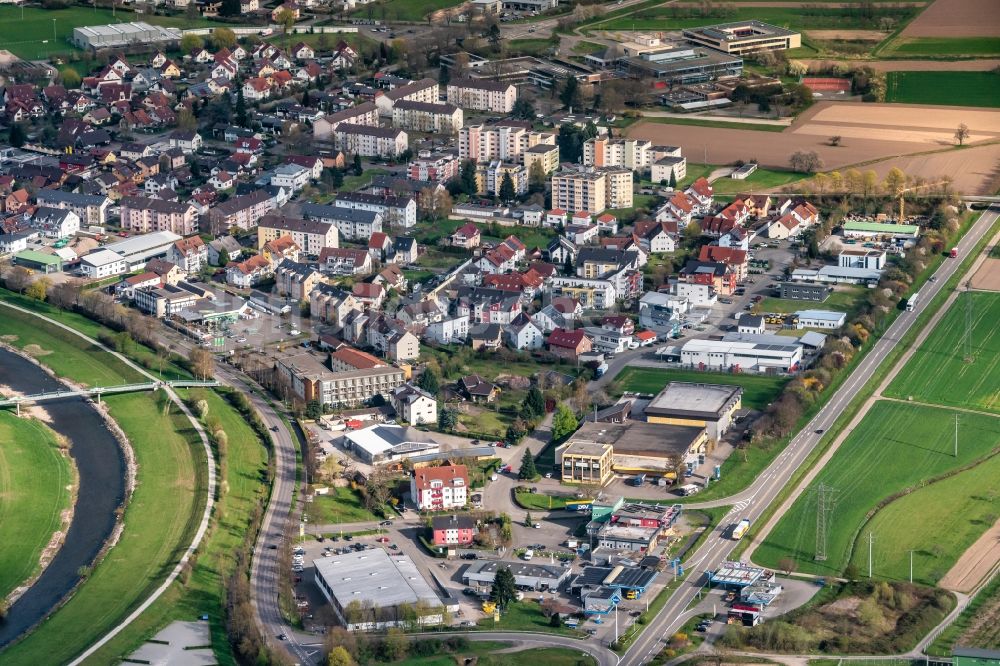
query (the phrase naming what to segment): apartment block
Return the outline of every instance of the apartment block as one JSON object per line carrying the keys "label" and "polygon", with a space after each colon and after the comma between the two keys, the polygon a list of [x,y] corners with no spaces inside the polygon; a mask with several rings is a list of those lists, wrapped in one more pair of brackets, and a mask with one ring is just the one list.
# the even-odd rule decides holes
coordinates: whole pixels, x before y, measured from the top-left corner
{"label": "apartment block", "polygon": [[650,169],[653,154],[651,142],[647,140],[599,137],[595,137],[584,142],[583,161],[584,165],[600,167],[623,167],[634,170],[644,171]]}
{"label": "apartment block", "polygon": [[[539,145],[557,146],[555,133],[532,131],[518,124],[498,124],[496,125],[473,125],[465,127],[459,132],[459,158],[470,159],[480,162],[499,160],[510,162],[523,162],[523,153]],[[558,152],[555,160],[558,162]]]}
{"label": "apartment block", "polygon": [[208,215],[208,231],[214,235],[218,235],[229,231],[234,227],[241,229],[248,229],[256,226],[261,218],[276,207],[274,200],[265,190],[261,189],[245,195],[235,196],[210,209]]}
{"label": "apartment block", "polygon": [[410,180],[415,180],[444,183],[459,175],[461,161],[452,154],[432,154],[428,151],[421,151],[417,158],[411,161],[408,166],[407,176]]}
{"label": "apartment block", "polygon": [[334,143],[337,148],[348,153],[371,157],[394,157],[406,151],[408,146],[408,137],[407,133],[399,129],[340,123],[333,132]]}
{"label": "apartment block", "polygon": [[261,219],[258,225],[258,248],[263,248],[266,243],[288,234],[306,255],[318,256],[324,247],[338,247],[338,230],[336,226],[319,220],[310,220],[288,217],[281,215],[267,215]]}
{"label": "apartment block", "polygon": [[462,128],[464,115],[462,109],[452,104],[446,103],[434,103],[403,100],[396,103],[392,110],[392,121],[395,128],[413,131],[448,134],[454,134]]}
{"label": "apartment block", "polygon": [[520,164],[512,164],[496,161],[477,165],[476,179],[478,194],[499,193],[505,175],[509,175],[513,185],[515,193],[519,195],[526,193],[528,188],[528,170]]}
{"label": "apartment block", "polygon": [[334,141],[334,131],[339,125],[344,124],[359,125],[377,127],[379,123],[379,114],[376,105],[370,101],[361,104],[318,119],[313,123],[313,134],[315,139],[323,141]]}
{"label": "apartment block", "polygon": [[121,223],[122,229],[131,233],[142,234],[159,231],[168,231],[183,236],[188,236],[196,233],[198,223],[196,210],[192,204],[139,197],[126,197],[121,200]]}
{"label": "apartment block", "polygon": [[447,85],[447,101],[463,108],[496,113],[510,113],[517,98],[517,90],[513,84],[488,80],[468,79],[453,79]]}

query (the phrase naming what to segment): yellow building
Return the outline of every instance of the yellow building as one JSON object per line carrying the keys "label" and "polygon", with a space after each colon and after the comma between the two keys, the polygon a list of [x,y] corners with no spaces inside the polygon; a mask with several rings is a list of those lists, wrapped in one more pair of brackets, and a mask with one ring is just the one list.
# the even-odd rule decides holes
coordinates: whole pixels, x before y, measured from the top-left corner
{"label": "yellow building", "polygon": [[532,167],[536,162],[540,164],[543,171],[546,175],[556,170],[559,164],[559,149],[557,145],[538,143],[523,153],[523,164],[530,175]]}
{"label": "yellow building", "polygon": [[612,474],[613,447],[609,444],[605,444],[587,441],[571,441],[558,446],[555,452],[556,463],[561,472],[561,481],[568,483],[578,483],[603,485],[610,481]]}

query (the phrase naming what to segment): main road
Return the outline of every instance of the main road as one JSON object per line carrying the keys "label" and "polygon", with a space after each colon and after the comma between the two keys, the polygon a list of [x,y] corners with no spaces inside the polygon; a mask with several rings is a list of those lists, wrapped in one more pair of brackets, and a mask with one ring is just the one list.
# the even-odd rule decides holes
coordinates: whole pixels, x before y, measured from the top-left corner
{"label": "main road", "polygon": [[[727,560],[737,544],[727,536],[731,523],[742,518],[758,519],[779,494],[823,437],[821,433],[831,427],[866,383],[871,379],[890,353],[959,268],[961,261],[946,260],[935,273],[935,280],[926,283],[914,310],[901,313],[868,353],[857,365],[847,380],[767,469],[745,490],[733,496],[699,504],[691,507],[734,506],[733,510],[716,527],[703,545],[690,558],[685,567],[691,574],[667,602],[662,611],[647,625],[645,630],[622,657],[622,666],[647,663],[662,647],[661,640],[669,636],[682,624],[686,610],[705,583],[702,572],[715,569],[721,562]],[[960,258],[967,256],[991,228],[1000,214],[1000,206],[994,205],[978,219],[957,246]]]}

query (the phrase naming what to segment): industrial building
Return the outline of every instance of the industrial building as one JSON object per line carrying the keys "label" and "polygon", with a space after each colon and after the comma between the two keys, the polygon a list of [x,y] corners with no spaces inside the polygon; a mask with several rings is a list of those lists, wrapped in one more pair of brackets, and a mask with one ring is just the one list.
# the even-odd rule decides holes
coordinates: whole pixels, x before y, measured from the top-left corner
{"label": "industrial building", "polygon": [[182,37],[182,31],[176,28],[169,28],[154,26],[144,22],[132,22],[74,28],[71,42],[78,47],[85,50],[94,50],[108,48],[138,45],[142,45],[151,48],[163,48],[169,44],[179,42]]}
{"label": "industrial building", "polygon": [[[679,348],[677,355],[680,362],[689,367],[729,371],[770,372],[791,372],[797,369],[802,360],[802,347],[793,343],[785,344],[762,344],[739,341],[692,339]],[[660,355],[670,356],[669,350]]]}
{"label": "industrial building", "polygon": [[896,224],[872,222],[851,221],[843,224],[843,235],[847,238],[874,238],[883,237],[907,240],[915,240],[919,234],[921,228],[916,225]]}
{"label": "industrial building", "polygon": [[779,297],[783,299],[804,300],[819,302],[825,301],[829,296],[833,289],[826,284],[801,282],[793,282],[785,281],[780,283]]}
{"label": "industrial building", "polygon": [[728,430],[735,414],[742,406],[742,386],[711,384],[699,384],[683,382],[671,382],[650,401],[645,410],[646,418],[649,423],[659,423],[704,428],[711,441],[718,442]]}
{"label": "industrial building", "polygon": [[519,589],[537,591],[558,589],[570,574],[570,569],[560,566],[531,564],[518,561],[478,561],[470,566],[462,573],[462,579],[464,584],[471,587],[487,589],[491,588],[497,572],[504,567],[509,568],[514,575],[515,583]]}
{"label": "industrial building", "polygon": [[873,285],[877,284],[882,274],[881,270],[853,267],[845,267],[829,265],[816,269],[805,269],[801,268],[793,270],[790,277],[792,281],[798,282],[802,281],[816,283],[839,284],[856,284]]}
{"label": "industrial building", "polygon": [[698,47],[686,47],[646,53],[637,56],[622,58],[616,61],[615,66],[619,73],[636,78],[648,78],[672,84],[689,84],[700,83],[726,77],[739,77],[743,70],[743,59],[737,55],[729,55],[715,50]]}
{"label": "industrial building", "polygon": [[621,592],[624,598],[638,599],[652,585],[659,573],[656,569],[639,566],[627,566],[622,564],[612,567],[587,566],[571,581],[570,586],[572,593],[582,596],[590,589],[595,589],[601,587],[608,587]]}
{"label": "industrial building", "polygon": [[426,609],[419,621],[422,626],[442,623],[442,602],[408,556],[389,555],[384,549],[375,548],[313,560],[316,584],[330,603],[339,621],[350,631],[374,631],[400,626],[409,621],[403,607]]}
{"label": "industrial building", "polygon": [[146,263],[152,259],[165,257],[173,245],[183,237],[170,231],[159,231],[132,237],[107,245],[103,247],[121,256],[127,262],[129,271],[139,270],[144,267]]}
{"label": "industrial building", "polygon": [[751,20],[684,29],[681,34],[689,41],[728,54],[742,56],[767,51],[778,51],[801,47],[801,35],[793,31],[758,21]]}
{"label": "industrial building", "polygon": [[347,432],[341,439],[341,447],[354,455],[363,462],[372,465],[407,458],[413,456],[438,452],[441,446],[428,434],[413,428],[391,425],[378,424],[354,431]]}
{"label": "industrial building", "polygon": [[45,274],[56,273],[62,271],[62,261],[59,256],[52,254],[48,254],[32,250],[24,250],[14,255],[13,260],[13,264],[19,266]]}
{"label": "industrial building", "polygon": [[846,314],[842,312],[829,311],[823,310],[803,310],[794,313],[798,318],[797,329],[810,328],[837,329],[844,325],[846,321]]}

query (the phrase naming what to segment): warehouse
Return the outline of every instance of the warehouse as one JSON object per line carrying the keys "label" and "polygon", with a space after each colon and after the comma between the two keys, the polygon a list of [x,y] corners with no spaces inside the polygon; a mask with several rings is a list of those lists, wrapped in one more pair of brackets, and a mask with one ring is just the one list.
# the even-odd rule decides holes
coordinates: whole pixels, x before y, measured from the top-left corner
{"label": "warehouse", "polygon": [[408,556],[390,556],[384,549],[368,549],[314,560],[316,584],[330,603],[338,619],[349,631],[366,630],[381,630],[406,624],[409,620],[404,617],[403,608],[423,607],[426,613],[420,622],[425,625],[442,623],[442,602]]}
{"label": "warehouse", "polygon": [[707,452],[709,445],[709,439],[705,427],[628,421],[620,424],[597,422],[585,422],[568,441],[556,451],[557,460],[562,462],[564,474],[567,451],[574,464],[573,452],[581,450],[581,444],[599,447],[610,446],[612,468],[615,473],[626,475],[646,474],[657,477],[675,478],[681,465]]}
{"label": "warehouse", "polygon": [[144,267],[147,262],[155,258],[164,258],[176,241],[181,240],[181,236],[169,231],[159,231],[133,237],[106,245],[105,249],[112,251],[124,258],[128,265],[128,270],[138,270]]}
{"label": "warehouse", "polygon": [[680,349],[680,360],[684,365],[701,369],[716,369],[728,371],[773,372],[791,372],[797,369],[802,360],[802,347],[794,344],[782,345],[760,344],[747,342],[694,339],[686,342]]}
{"label": "warehouse", "polygon": [[829,311],[823,310],[803,310],[795,313],[798,317],[797,329],[810,328],[835,329],[842,327],[846,320],[846,314],[842,312]]}
{"label": "warehouse", "polygon": [[462,575],[463,584],[472,587],[491,588],[497,572],[503,567],[509,568],[514,575],[515,583],[519,589],[537,591],[558,589],[570,574],[570,569],[559,566],[530,564],[518,561],[478,561],[467,568]]}
{"label": "warehouse", "polygon": [[647,422],[706,428],[710,441],[718,442],[728,430],[735,414],[742,406],[742,387],[730,385],[706,384],[698,384],[683,382],[671,382],[650,401],[645,410]]}
{"label": "warehouse", "polygon": [[844,267],[830,265],[815,269],[805,269],[801,268],[793,270],[790,277],[792,281],[798,282],[802,281],[833,284],[855,284],[872,286],[877,284],[882,274],[882,270],[852,267]]}
{"label": "warehouse", "polygon": [[136,45],[142,45],[151,48],[161,48],[173,43],[181,41],[182,33],[179,29],[154,26],[144,22],[133,22],[94,26],[78,27],[74,29],[71,43],[82,49],[89,50]]}
{"label": "warehouse", "polygon": [[13,262],[15,265],[20,266],[46,274],[57,273],[62,270],[62,260],[58,256],[31,250],[25,250],[14,255]]}
{"label": "warehouse", "polygon": [[920,228],[916,225],[896,224],[869,222],[851,221],[843,224],[843,235],[847,238],[869,238],[888,237],[906,240],[916,239],[919,234]]}
{"label": "warehouse", "polygon": [[[440,446],[431,436],[414,428],[404,427],[396,425],[380,424],[354,431],[350,431],[343,436],[341,445],[346,450],[352,453],[365,463],[374,465],[380,463],[407,458],[418,455],[425,455],[439,452]],[[338,373],[346,375],[350,373]]]}

